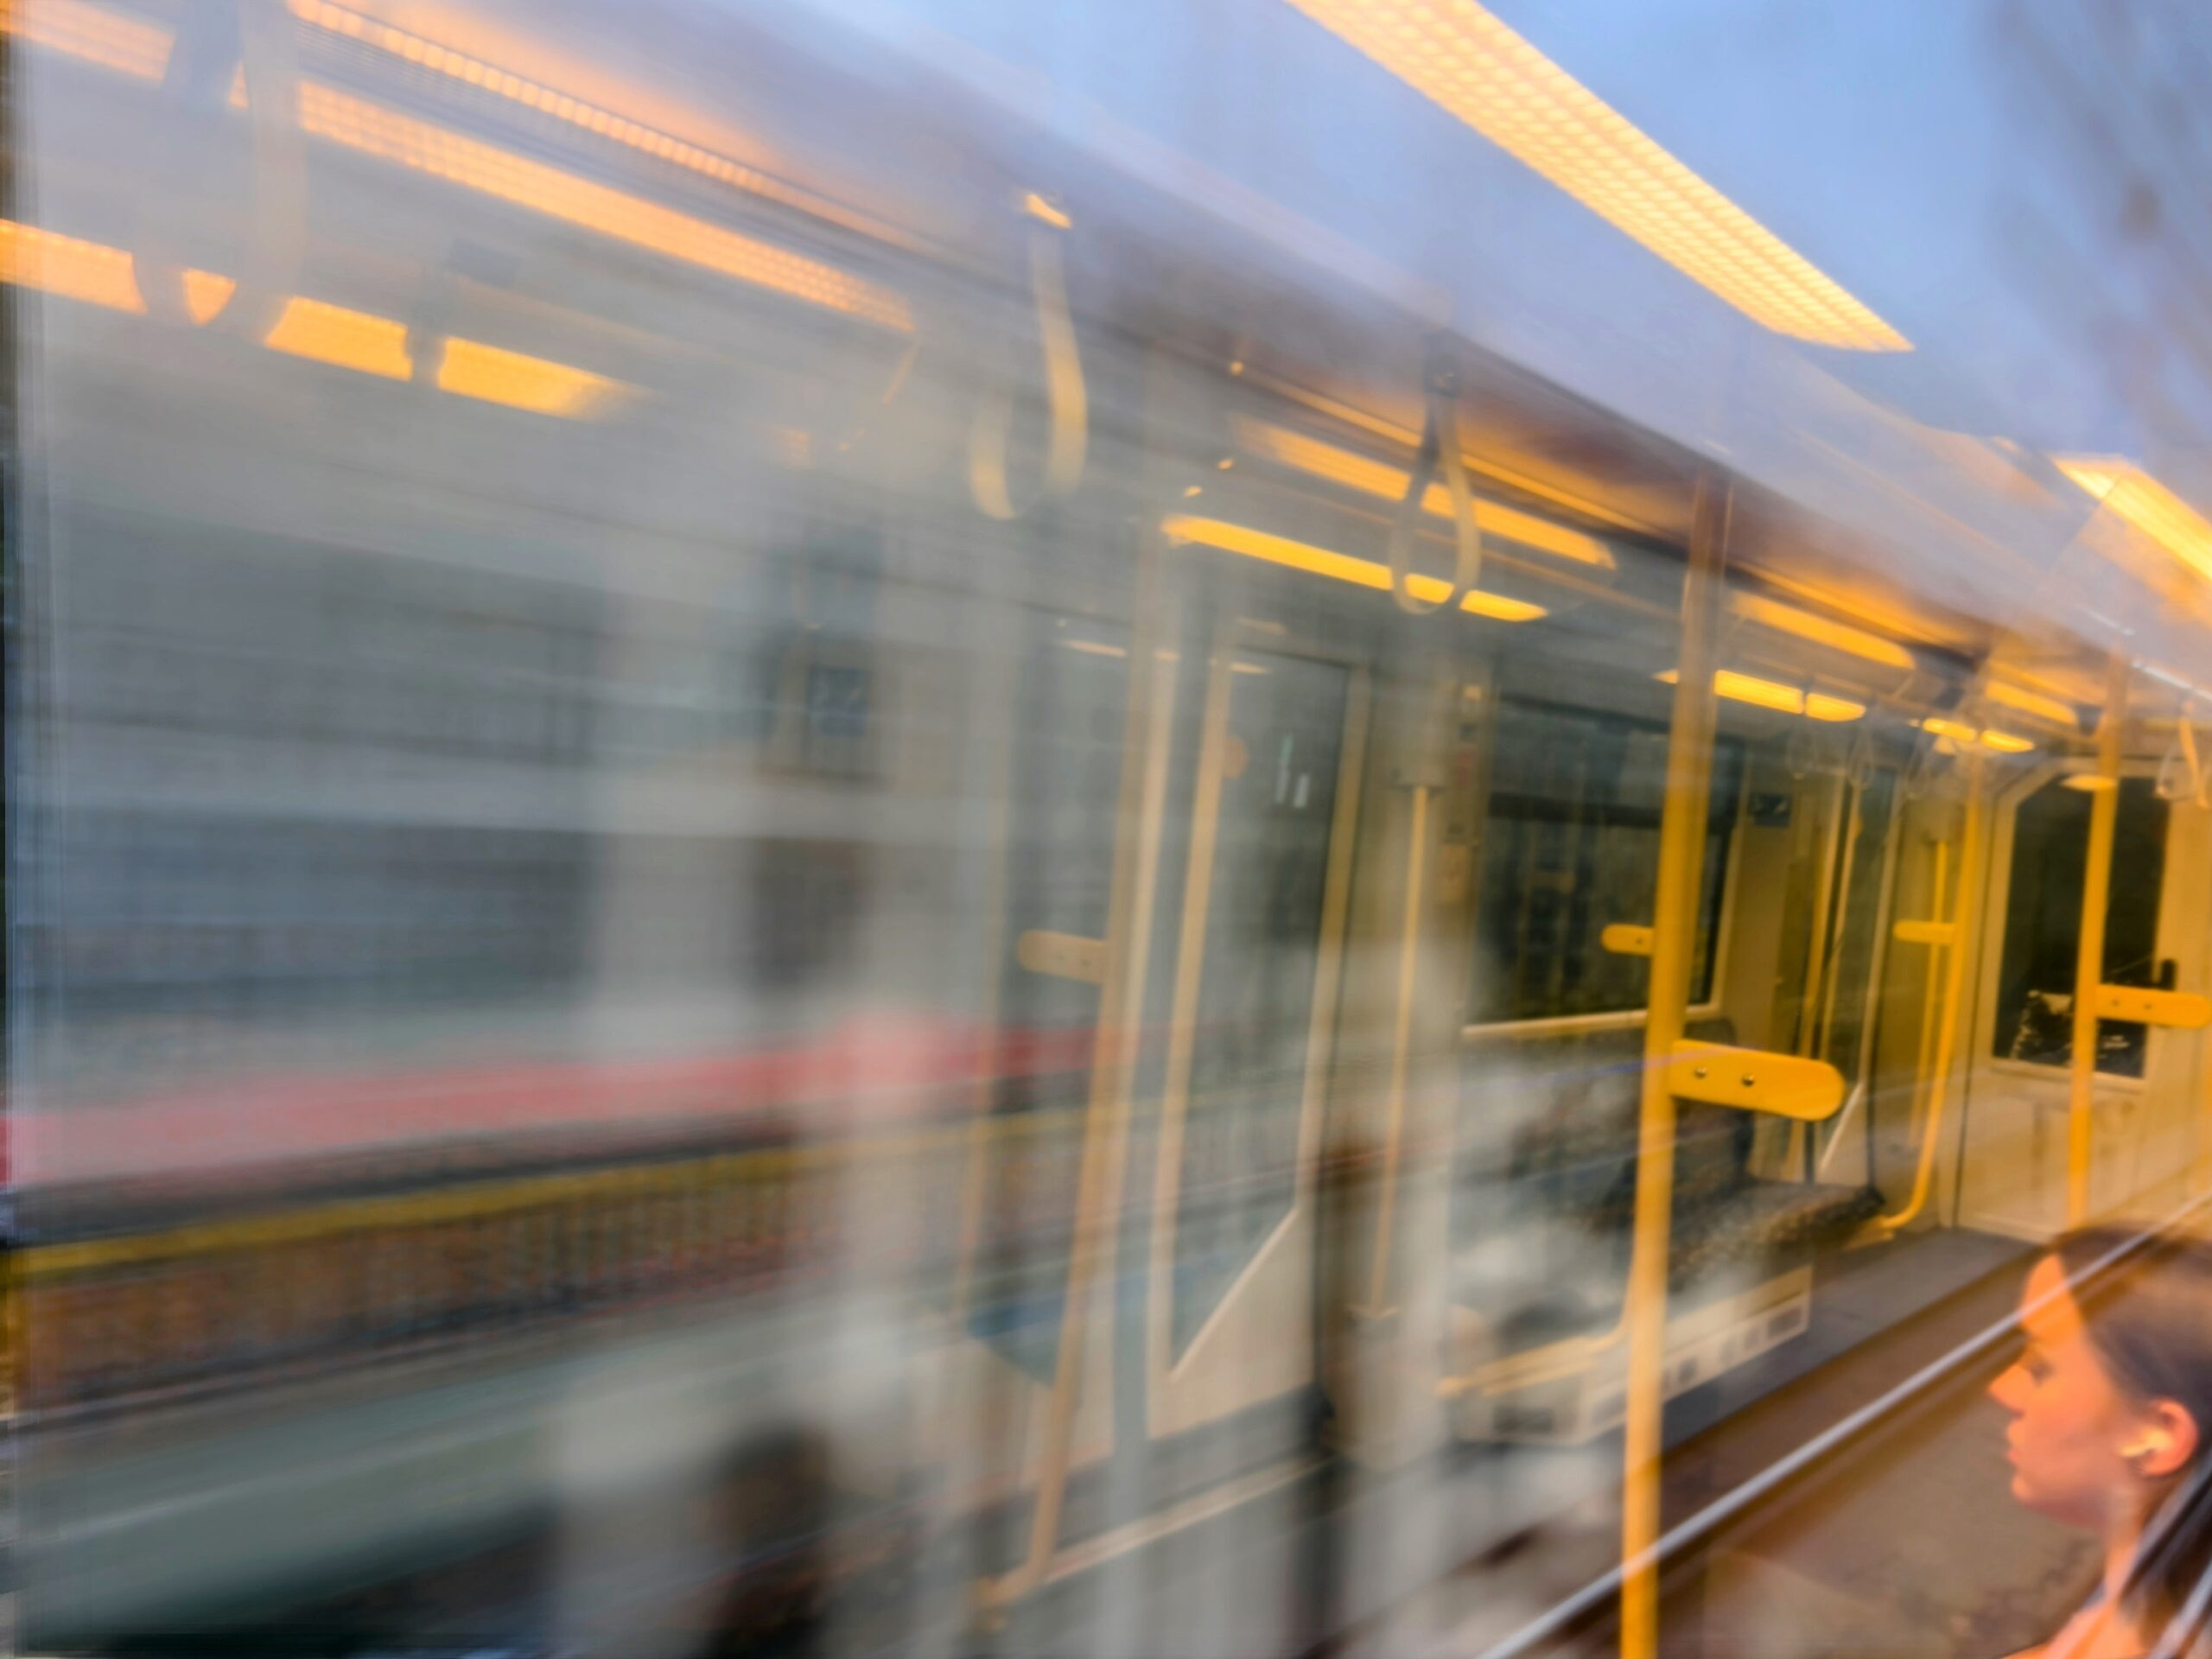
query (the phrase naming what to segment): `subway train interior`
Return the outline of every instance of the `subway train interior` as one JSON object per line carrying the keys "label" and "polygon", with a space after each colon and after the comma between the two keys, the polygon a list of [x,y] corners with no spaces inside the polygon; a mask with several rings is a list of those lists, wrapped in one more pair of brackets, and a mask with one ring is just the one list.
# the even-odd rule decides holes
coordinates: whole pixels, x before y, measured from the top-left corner
{"label": "subway train interior", "polygon": [[2012,1358],[2019,1285],[2050,1240],[2089,1221],[2150,1248],[2203,1230],[2212,1189],[2212,372],[2190,86],[2212,38],[2159,9],[2055,0],[1827,8],[1756,0],[1550,9],[1523,0],[6,0],[0,244],[7,612],[6,1639],[22,1655],[2007,1655],[2050,1637],[2097,1580],[2094,1541],[2012,1502],[1991,1380]]}

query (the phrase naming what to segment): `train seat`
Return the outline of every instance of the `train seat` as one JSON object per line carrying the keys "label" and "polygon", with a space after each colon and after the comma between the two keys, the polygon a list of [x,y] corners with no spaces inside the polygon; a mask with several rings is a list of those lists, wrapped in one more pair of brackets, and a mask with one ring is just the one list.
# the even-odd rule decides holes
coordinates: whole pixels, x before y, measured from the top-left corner
{"label": "train seat", "polygon": [[[1454,1214],[1477,1221],[1481,1236],[1458,1238],[1452,1265],[1455,1370],[1538,1357],[1549,1348],[1571,1357],[1577,1339],[1596,1338],[1615,1327],[1624,1293],[1632,1229],[1643,1035],[1634,1029],[1577,1037],[1571,1048],[1524,1065],[1517,1085],[1516,1122],[1497,1158],[1463,1166],[1459,1177],[1485,1189],[1459,1194]],[[1778,1338],[1748,1339],[1731,1327],[1801,1328],[1808,1313],[1809,1263],[1816,1253],[1854,1232],[1880,1205],[1872,1188],[1764,1179],[1751,1170],[1756,1117],[1726,1108],[1685,1102],[1679,1112],[1669,1249],[1670,1348],[1676,1324],[1702,1332],[1714,1356],[1689,1369],[1707,1376]],[[1547,1420],[1596,1428],[1611,1390],[1597,1388],[1588,1410],[1552,1411]],[[1722,1018],[1693,1023],[1688,1036],[1725,1045],[1736,1040],[1732,1023]],[[1618,1368],[1618,1346],[1593,1351],[1596,1369]],[[1475,1410],[1476,1421],[1518,1421],[1528,1414]]]}

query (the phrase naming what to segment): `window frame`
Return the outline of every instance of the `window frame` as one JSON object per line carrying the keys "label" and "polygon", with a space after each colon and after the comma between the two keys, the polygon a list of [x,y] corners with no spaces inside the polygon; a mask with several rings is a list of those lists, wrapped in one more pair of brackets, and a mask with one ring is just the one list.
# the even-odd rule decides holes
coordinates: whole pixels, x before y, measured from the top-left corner
{"label": "window frame", "polygon": [[[1741,866],[1738,841],[1745,825],[1751,772],[1747,743],[1724,846],[1720,901],[1715,921],[1711,960],[1710,995],[1685,1009],[1685,1018],[1692,1020],[1716,1018],[1724,1007]],[[1463,1022],[1459,1039],[1464,1046],[1642,1028],[1649,1021],[1649,998],[1642,1007],[1600,1012],[1536,1016],[1515,1020]],[[1490,795],[1489,758],[1485,753],[1482,808],[1479,817],[1484,841],[1478,844],[1476,876],[1470,882],[1468,912],[1471,921],[1478,915],[1481,899],[1480,861],[1487,854]],[[1630,721],[1646,727],[1654,723],[1618,709],[1541,698],[1533,700],[1593,716]],[[1486,749],[1495,729],[1495,712],[1484,732]],[[1476,940],[1471,926],[1467,942],[1471,961]],[[1715,746],[1727,735],[1716,727],[1713,736]]]}
{"label": "window frame", "polygon": [[[2066,777],[2095,772],[2094,759],[2078,757],[2038,766],[2008,784],[1996,801],[1987,831],[1988,851],[1977,944],[1980,954],[1968,1063],[1974,1071],[2045,1084],[2064,1084],[2071,1066],[2017,1059],[1993,1053],[2002,978],[2002,953],[2010,918],[2005,901],[2009,896],[2014,853],[2018,808],[2037,792]],[[2095,1089],[2130,1096],[2143,1094],[2149,1084],[2150,1058],[2147,1048],[2143,1077],[2091,1068]],[[2120,779],[2155,779],[2155,766],[2139,760],[2124,760],[2120,770]]]}

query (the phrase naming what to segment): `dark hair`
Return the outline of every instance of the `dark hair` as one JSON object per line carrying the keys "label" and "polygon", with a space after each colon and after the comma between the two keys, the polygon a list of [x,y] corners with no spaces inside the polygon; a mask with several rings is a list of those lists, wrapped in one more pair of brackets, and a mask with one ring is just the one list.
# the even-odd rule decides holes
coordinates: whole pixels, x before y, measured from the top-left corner
{"label": "dark hair", "polygon": [[2184,1236],[2144,1236],[2135,1230],[2101,1225],[2066,1234],[2050,1249],[2083,1316],[2090,1344],[2117,1389],[2139,1404],[2171,1400],[2191,1417],[2199,1434],[2195,1453],[2149,1517],[2121,1595],[2123,1606],[2156,1641],[2152,1652],[2162,1656],[2212,1656],[2212,1241]]}

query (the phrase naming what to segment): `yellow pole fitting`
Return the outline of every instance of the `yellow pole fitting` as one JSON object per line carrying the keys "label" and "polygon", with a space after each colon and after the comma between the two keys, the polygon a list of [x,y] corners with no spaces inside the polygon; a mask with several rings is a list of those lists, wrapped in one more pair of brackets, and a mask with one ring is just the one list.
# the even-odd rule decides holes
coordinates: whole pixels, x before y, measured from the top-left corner
{"label": "yellow pole fitting", "polygon": [[1708,475],[1699,482],[1683,588],[1679,661],[1667,756],[1642,1077],[1632,1250],[1626,1302],[1628,1338],[1623,1510],[1620,1650],[1623,1659],[1655,1659],[1658,1639],[1657,1567],[1668,1275],[1676,1115],[1669,1074],[1682,1033],[1688,1004],[1714,727],[1713,673],[1732,495],[1725,481]]}
{"label": "yellow pole fitting", "polygon": [[2066,1218],[2069,1226],[2081,1225],[2089,1213],[2094,1122],[2094,1086],[2099,1027],[2099,991],[2102,982],[2109,892],[2120,791],[2120,751],[2130,665],[2125,653],[2116,652],[2112,660],[2104,717],[2098,734],[2097,777],[2104,785],[2092,793],[2078,944],[2070,1063]]}

